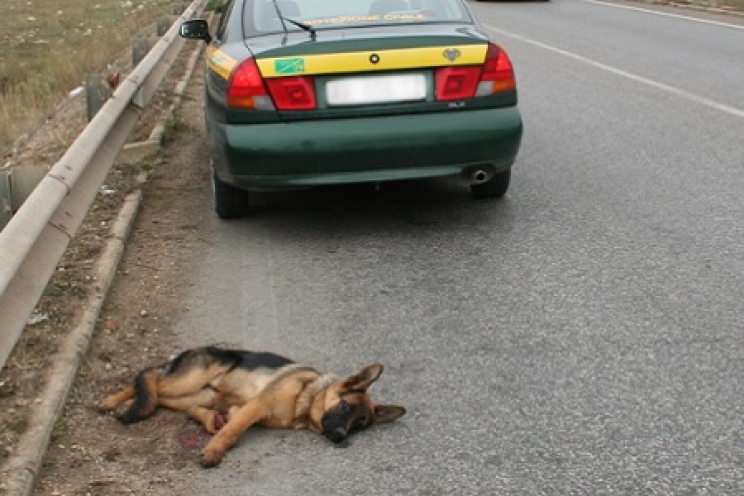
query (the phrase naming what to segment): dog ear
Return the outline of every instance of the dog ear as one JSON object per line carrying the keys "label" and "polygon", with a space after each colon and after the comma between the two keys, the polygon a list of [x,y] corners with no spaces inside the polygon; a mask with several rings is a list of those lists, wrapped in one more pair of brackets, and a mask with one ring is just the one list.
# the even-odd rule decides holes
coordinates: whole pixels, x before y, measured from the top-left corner
{"label": "dog ear", "polygon": [[378,424],[392,422],[405,414],[406,410],[404,407],[396,405],[375,405],[373,416],[373,423]]}
{"label": "dog ear", "polygon": [[381,374],[384,368],[382,364],[376,363],[367,366],[358,373],[347,378],[343,383],[344,389],[351,391],[364,392]]}

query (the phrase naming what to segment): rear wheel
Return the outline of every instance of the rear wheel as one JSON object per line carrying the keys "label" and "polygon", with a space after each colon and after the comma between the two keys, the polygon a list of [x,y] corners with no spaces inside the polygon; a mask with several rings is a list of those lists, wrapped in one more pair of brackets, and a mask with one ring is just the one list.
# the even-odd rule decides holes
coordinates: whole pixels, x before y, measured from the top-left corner
{"label": "rear wheel", "polygon": [[472,195],[477,198],[499,198],[505,196],[510,184],[511,168],[494,175],[491,179],[483,183],[470,185]]}
{"label": "rear wheel", "polygon": [[250,212],[249,192],[232,186],[219,180],[215,172],[213,175],[213,188],[215,207],[215,211],[220,218],[227,219],[242,217],[246,216]]}

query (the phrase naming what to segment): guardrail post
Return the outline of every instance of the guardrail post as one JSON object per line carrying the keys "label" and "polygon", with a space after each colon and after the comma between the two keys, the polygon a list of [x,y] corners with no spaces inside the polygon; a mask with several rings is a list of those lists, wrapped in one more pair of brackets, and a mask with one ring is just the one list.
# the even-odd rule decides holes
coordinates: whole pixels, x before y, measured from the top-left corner
{"label": "guardrail post", "polygon": [[149,51],[149,44],[147,39],[140,36],[136,36],[133,41],[132,52],[132,64],[135,68],[141,62]]}
{"label": "guardrail post", "polygon": [[163,36],[170,28],[177,18],[176,16],[165,16],[160,18],[157,22],[157,36]]}
{"label": "guardrail post", "polygon": [[10,170],[0,170],[0,232],[10,220],[12,213],[10,182]]}
{"label": "guardrail post", "polygon": [[23,203],[31,194],[36,187],[46,175],[50,171],[50,166],[31,166],[15,167],[10,170],[11,200],[11,206],[13,211],[18,211]]}
{"label": "guardrail post", "polygon": [[86,76],[85,85],[87,116],[88,122],[90,122],[100,109],[101,109],[108,99],[110,91],[108,87],[105,83],[102,75],[95,73]]}

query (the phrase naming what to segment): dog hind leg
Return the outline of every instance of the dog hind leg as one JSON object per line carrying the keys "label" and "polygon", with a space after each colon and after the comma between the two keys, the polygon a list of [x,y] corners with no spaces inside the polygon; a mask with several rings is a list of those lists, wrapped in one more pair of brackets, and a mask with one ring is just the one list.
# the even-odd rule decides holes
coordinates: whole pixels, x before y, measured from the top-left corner
{"label": "dog hind leg", "polygon": [[206,431],[213,435],[217,433],[222,426],[222,425],[218,423],[218,418],[221,414],[218,410],[207,408],[209,407],[197,406],[192,406],[185,411],[192,418],[202,424]]}
{"label": "dog hind leg", "polygon": [[136,376],[134,387],[134,402],[118,419],[125,424],[131,424],[145,419],[152,415],[156,409],[158,404],[158,381],[163,372],[158,368],[151,368],[143,371]]}
{"label": "dog hind leg", "polygon": [[208,387],[206,387],[192,394],[184,396],[172,397],[163,396],[159,395],[158,400],[158,405],[173,410],[182,411],[186,411],[195,406],[212,408],[216,403],[216,399],[218,396],[218,392]]}
{"label": "dog hind leg", "polygon": [[222,427],[218,423],[216,417],[221,413],[214,409],[218,395],[216,391],[210,388],[204,388],[193,395],[180,397],[160,397],[158,401],[158,405],[174,410],[186,412],[191,417],[201,423],[209,433],[214,434]]}
{"label": "dog hind leg", "polygon": [[176,370],[164,375],[159,378],[157,390],[160,397],[182,397],[194,395],[205,389],[222,375],[224,374],[224,369],[217,366],[212,366],[207,368],[194,368],[182,370]]}
{"label": "dog hind leg", "polygon": [[134,385],[135,393],[135,401],[131,406],[119,419],[126,424],[134,423],[145,419],[152,415],[162,401],[161,398],[176,398],[194,395],[206,387],[224,373],[224,367],[217,363],[202,366],[194,363],[193,352],[188,352],[162,366],[145,370],[136,376]]}
{"label": "dog hind leg", "polygon": [[134,385],[130,385],[120,391],[105,398],[102,401],[98,406],[98,409],[103,412],[114,410],[125,402],[134,398],[136,393]]}

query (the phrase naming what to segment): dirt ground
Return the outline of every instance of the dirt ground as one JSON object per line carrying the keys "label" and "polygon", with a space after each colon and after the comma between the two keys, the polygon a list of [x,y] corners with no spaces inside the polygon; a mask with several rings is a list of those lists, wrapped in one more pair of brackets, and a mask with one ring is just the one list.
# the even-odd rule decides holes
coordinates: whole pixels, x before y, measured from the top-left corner
{"label": "dirt ground", "polygon": [[[163,152],[136,165],[114,165],[87,220],[60,264],[33,316],[39,322],[28,326],[5,368],[0,373],[0,494],[4,494],[2,464],[12,455],[27,425],[28,413],[35,403],[46,379],[45,375],[65,335],[75,327],[88,294],[97,290],[92,268],[109,234],[109,228],[127,194],[141,187],[144,199],[130,236],[88,353],[80,369],[62,417],[56,424],[34,495],[188,494],[183,472],[199,470],[195,456],[208,437],[196,424],[173,412],[160,412],[147,422],[128,427],[119,423],[113,416],[99,413],[94,407],[100,399],[130,381],[139,369],[160,363],[179,350],[172,338],[174,321],[188,309],[183,302],[198,245],[211,242],[209,233],[199,232],[189,219],[212,214],[208,164],[201,111],[202,67],[200,62],[179,111],[170,119]],[[67,102],[14,160],[18,163],[50,163],[79,132],[71,122],[84,126],[79,102]],[[164,92],[152,107],[157,112],[167,108],[168,93],[185,64],[180,61],[163,84]],[[204,167],[194,170],[183,169],[184,157],[204,155]],[[150,171],[146,184],[137,183],[136,177],[144,170]]]}

